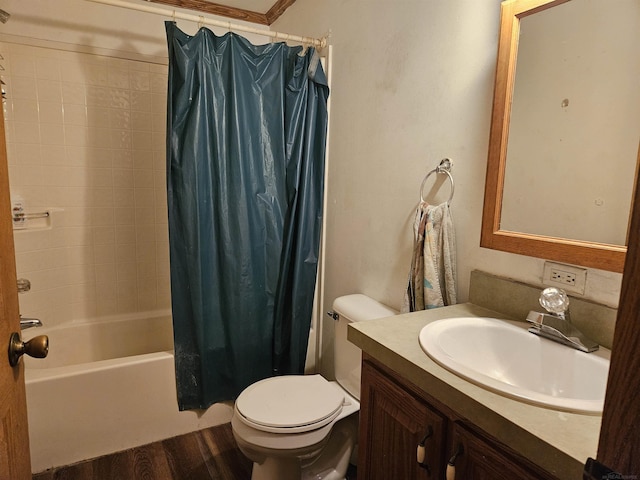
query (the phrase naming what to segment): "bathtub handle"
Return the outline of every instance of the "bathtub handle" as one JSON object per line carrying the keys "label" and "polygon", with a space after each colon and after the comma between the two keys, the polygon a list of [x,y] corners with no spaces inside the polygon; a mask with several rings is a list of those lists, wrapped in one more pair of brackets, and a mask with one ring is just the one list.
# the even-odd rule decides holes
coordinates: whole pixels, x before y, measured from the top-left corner
{"label": "bathtub handle", "polygon": [[22,355],[26,353],[28,355],[35,358],[44,358],[47,356],[49,348],[49,338],[45,335],[37,336],[25,342],[22,341],[19,333],[14,331],[11,335],[9,345],[9,362],[12,367],[17,365]]}

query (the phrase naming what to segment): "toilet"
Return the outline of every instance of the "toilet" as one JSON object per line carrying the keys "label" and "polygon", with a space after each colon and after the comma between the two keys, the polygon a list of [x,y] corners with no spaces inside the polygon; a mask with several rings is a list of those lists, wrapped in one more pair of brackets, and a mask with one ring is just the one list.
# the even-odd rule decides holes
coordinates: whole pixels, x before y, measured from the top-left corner
{"label": "toilet", "polygon": [[290,375],[274,377],[259,381],[246,388],[237,398],[231,422],[234,436],[240,449],[253,463],[252,480],[344,480],[358,438],[358,418],[360,390],[361,360],[360,349],[347,341],[347,324],[396,315],[398,312],[364,295],[354,294],[337,298],[332,305],[336,320],[334,358],[336,382],[326,380],[320,375]]}

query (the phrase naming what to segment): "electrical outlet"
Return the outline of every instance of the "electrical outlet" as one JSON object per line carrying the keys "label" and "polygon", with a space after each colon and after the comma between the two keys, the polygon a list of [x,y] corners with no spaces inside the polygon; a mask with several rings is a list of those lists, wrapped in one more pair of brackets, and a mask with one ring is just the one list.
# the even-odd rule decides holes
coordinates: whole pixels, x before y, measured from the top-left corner
{"label": "electrical outlet", "polygon": [[545,285],[561,288],[568,292],[577,293],[584,296],[586,284],[586,279],[587,269],[568,265],[551,262],[545,262],[544,267],[542,283]]}
{"label": "electrical outlet", "polygon": [[551,272],[551,281],[565,285],[574,286],[576,285],[576,274],[555,268],[552,268],[550,274]]}

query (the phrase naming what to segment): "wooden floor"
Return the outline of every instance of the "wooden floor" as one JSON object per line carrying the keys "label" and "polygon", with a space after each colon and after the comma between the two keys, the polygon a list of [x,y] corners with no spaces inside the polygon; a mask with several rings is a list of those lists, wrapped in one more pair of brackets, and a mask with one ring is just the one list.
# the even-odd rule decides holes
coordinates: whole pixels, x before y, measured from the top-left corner
{"label": "wooden floor", "polygon": [[252,464],[238,449],[232,434],[230,423],[219,426],[146,445],[73,465],[50,470],[33,476],[33,480],[190,480],[250,480]]}
{"label": "wooden floor", "polygon": [[[230,424],[224,424],[219,426],[142,446],[69,466],[56,468],[33,476],[33,480],[250,480],[252,464],[239,450],[233,436]],[[356,480],[355,468],[348,472],[347,480]]]}

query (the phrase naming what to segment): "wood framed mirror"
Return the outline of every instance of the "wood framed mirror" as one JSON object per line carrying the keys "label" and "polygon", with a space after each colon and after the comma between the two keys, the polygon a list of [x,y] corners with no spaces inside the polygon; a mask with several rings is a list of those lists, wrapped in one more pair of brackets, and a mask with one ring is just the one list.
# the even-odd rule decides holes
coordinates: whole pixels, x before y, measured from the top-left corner
{"label": "wood framed mirror", "polygon": [[622,273],[626,252],[629,214],[639,158],[640,124],[640,91],[634,83],[640,75],[639,30],[640,7],[637,2],[622,0],[614,5],[606,0],[506,0],[501,5],[501,22],[485,190],[481,238],[482,247]]}

